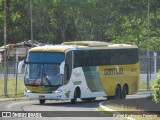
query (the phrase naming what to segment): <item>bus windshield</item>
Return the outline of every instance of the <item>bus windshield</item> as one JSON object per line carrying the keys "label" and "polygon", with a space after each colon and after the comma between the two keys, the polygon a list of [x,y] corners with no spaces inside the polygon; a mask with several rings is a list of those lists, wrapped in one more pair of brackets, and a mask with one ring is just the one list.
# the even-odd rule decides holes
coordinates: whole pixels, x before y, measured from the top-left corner
{"label": "bus windshield", "polygon": [[62,75],[60,75],[60,65],[64,60],[64,55],[63,53],[47,52],[29,52],[27,56],[26,63],[27,63],[26,65],[25,80],[25,84],[28,85],[47,85],[62,85]]}
{"label": "bus windshield", "polygon": [[62,83],[63,79],[62,81],[62,75],[60,75],[60,70],[59,65],[61,64],[27,64],[26,66],[25,81],[25,85],[36,85],[40,86],[41,85],[45,86],[45,85],[49,86],[53,85],[51,86],[56,85],[62,85],[63,81]]}

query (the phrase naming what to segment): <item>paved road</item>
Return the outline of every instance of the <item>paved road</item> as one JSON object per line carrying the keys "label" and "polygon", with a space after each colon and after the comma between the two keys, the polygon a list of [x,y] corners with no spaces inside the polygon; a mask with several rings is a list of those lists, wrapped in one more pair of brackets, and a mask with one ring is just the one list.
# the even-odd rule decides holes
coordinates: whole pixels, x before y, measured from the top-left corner
{"label": "paved road", "polygon": [[[114,118],[108,117],[108,115],[102,112],[99,112],[97,108],[98,108],[99,103],[107,99],[105,98],[101,98],[97,100],[92,102],[82,102],[80,99],[77,104],[71,104],[70,101],[45,101],[47,102],[43,105],[40,105],[38,100],[28,100],[12,101],[8,101],[0,102],[0,111],[12,111],[20,113],[22,112],[22,113],[27,111],[28,112],[32,112],[36,113],[41,111],[42,118],[34,118],[34,120],[53,119],[54,116],[54,120],[64,120],[62,119],[69,120],[87,120],[91,118],[94,120],[116,120],[118,118]],[[16,118],[16,119],[25,119],[23,118]],[[9,118],[11,119],[15,119],[15,118]],[[47,118],[45,117],[46,115],[47,117]],[[9,120],[6,118],[5,118],[5,119]]]}
{"label": "paved road", "polygon": [[[82,102],[80,99],[77,104],[71,104],[70,101],[45,101],[47,102],[43,105],[40,105],[38,100],[26,100],[10,101],[6,101],[0,102],[0,111],[3,111],[1,112],[0,112],[2,115],[2,112],[7,111],[12,111],[17,112],[22,114],[23,112],[27,113],[26,112],[36,113],[41,112],[42,118],[31,118],[34,120],[49,120],[54,118],[54,120],[83,120],[87,120],[91,118],[93,119],[91,120],[117,120],[115,119],[119,120],[121,118],[114,118],[108,117],[108,115],[98,111],[98,109],[97,109],[100,102],[106,101],[106,98],[99,98],[95,101],[89,102]],[[127,99],[140,98],[144,98],[148,97],[151,93],[152,92],[140,92],[134,95],[129,95],[128,94]],[[2,118],[1,116],[0,120],[16,119],[28,119],[26,118],[20,118],[22,117],[16,118]],[[39,113],[38,115],[40,115]]]}

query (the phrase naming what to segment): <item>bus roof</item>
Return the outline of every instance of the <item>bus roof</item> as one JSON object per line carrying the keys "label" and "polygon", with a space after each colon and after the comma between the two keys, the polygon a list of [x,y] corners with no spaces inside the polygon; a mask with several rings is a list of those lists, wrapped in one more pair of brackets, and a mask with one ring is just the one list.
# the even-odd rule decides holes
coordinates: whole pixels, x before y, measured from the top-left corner
{"label": "bus roof", "polygon": [[69,42],[65,42],[61,44],[66,45],[72,45],[85,46],[93,47],[94,46],[107,46],[108,44],[112,44],[110,43],[105,42],[93,41],[73,41]]}
{"label": "bus roof", "polygon": [[[29,50],[29,52],[64,52],[70,49],[73,50],[71,49],[76,49],[78,46],[72,45],[51,45],[53,46],[49,45],[51,46],[45,45],[47,46],[43,46],[35,47]],[[86,46],[79,46],[80,47],[78,48],[83,48]]]}
{"label": "bus roof", "polygon": [[114,49],[129,48],[139,48],[135,45],[129,44],[116,44],[104,42],[94,41],[74,41],[70,42],[65,42],[60,45],[50,45],[35,47],[29,50],[29,52],[64,52],[68,50],[85,49],[83,50],[88,49]]}
{"label": "bus roof", "polygon": [[104,42],[96,41],[73,41],[71,42],[65,42],[61,44],[64,45],[74,45],[81,46],[85,46],[89,48],[90,47],[92,49],[103,49],[101,48],[106,49],[115,48],[113,49],[120,48],[139,48],[135,45],[129,44],[117,44]]}

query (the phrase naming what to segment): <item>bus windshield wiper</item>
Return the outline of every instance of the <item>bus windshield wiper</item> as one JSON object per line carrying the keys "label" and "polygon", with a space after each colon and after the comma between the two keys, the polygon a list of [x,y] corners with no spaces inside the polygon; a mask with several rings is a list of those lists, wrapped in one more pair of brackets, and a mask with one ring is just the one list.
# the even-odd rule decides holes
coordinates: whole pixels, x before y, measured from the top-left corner
{"label": "bus windshield wiper", "polygon": [[50,86],[51,84],[47,75],[46,76],[46,72],[43,67],[42,72],[42,76],[41,83],[43,86],[43,80],[45,79]]}
{"label": "bus windshield wiper", "polygon": [[33,82],[32,85],[35,85],[35,83],[38,79],[38,78],[40,75],[40,68],[37,76]]}

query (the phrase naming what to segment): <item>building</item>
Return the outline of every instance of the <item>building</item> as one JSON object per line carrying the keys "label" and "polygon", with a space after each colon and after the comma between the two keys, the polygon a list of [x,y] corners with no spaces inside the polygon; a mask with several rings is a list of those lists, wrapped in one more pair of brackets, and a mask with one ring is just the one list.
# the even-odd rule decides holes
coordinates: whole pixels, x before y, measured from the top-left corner
{"label": "building", "polygon": [[30,40],[28,41],[21,42],[19,43],[11,44],[7,44],[5,48],[5,46],[0,47],[0,74],[3,73],[4,69],[3,66],[4,66],[3,62],[4,64],[4,59],[5,51],[6,49],[6,57],[7,73],[9,74],[13,74],[14,72],[14,75],[17,71],[19,62],[20,62],[26,58],[26,55],[29,49],[33,47],[40,46],[46,45],[45,44],[38,41],[34,41]]}
{"label": "building", "polygon": [[17,61],[25,59],[26,55],[26,54],[31,47],[42,46],[46,44],[36,41],[28,40],[30,41],[19,42],[21,43],[10,44],[6,45],[6,47],[4,46],[0,47],[0,63],[3,63],[4,61],[4,52],[6,48],[6,53],[7,53],[6,55],[7,61]]}

